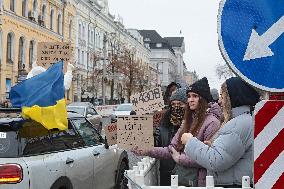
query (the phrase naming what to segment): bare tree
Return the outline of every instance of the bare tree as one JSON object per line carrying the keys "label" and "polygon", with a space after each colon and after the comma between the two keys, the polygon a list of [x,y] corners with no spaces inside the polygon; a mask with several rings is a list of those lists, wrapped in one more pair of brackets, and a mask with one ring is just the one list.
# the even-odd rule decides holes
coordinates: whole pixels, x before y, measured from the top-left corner
{"label": "bare tree", "polygon": [[232,71],[227,65],[228,64],[218,64],[216,67],[216,73],[219,79],[223,78],[226,79],[230,77],[236,76],[235,75]]}

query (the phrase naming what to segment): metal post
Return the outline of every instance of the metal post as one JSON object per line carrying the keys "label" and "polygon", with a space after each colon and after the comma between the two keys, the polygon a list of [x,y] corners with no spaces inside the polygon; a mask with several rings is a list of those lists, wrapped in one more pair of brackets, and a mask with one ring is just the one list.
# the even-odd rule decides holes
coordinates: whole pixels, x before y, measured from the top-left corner
{"label": "metal post", "polygon": [[106,47],[107,41],[107,35],[105,32],[103,39],[103,72],[102,87],[102,91],[103,105],[105,105],[105,94],[106,88],[105,84],[106,72],[106,61],[107,51]]}

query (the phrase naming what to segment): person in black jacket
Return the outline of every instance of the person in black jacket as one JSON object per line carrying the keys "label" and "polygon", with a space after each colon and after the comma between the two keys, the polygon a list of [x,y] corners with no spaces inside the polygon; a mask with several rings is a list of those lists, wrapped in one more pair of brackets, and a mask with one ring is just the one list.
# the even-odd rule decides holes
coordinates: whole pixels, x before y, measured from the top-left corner
{"label": "person in black jacket", "polygon": [[[160,125],[157,129],[155,133],[155,146],[158,147],[167,147],[170,143],[172,139],[181,125],[182,122],[184,117],[185,107],[187,102],[187,98],[186,89],[184,88],[179,88],[174,92],[170,98],[170,108],[166,111],[161,120]],[[171,182],[171,173],[175,166],[175,162],[172,158],[167,160],[160,160],[160,185],[163,186],[170,186]]]}

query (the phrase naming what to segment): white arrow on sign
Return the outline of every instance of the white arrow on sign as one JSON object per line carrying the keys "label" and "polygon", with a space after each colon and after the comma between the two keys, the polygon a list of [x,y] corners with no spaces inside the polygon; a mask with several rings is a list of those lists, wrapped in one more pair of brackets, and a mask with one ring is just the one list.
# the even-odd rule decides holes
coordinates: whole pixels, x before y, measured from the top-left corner
{"label": "white arrow on sign", "polygon": [[274,54],[270,48],[269,46],[277,40],[284,32],[284,16],[283,16],[275,23],[261,36],[257,33],[255,29],[253,29],[251,34],[247,48],[243,59],[244,61],[249,60],[257,59],[258,58],[262,58],[270,56],[273,56]]}

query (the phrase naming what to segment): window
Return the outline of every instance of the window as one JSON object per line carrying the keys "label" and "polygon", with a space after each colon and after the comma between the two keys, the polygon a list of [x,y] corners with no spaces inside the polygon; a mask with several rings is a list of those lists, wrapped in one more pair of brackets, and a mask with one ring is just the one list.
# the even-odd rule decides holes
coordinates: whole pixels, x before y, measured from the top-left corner
{"label": "window", "polygon": [[81,24],[79,24],[79,34],[78,35],[80,40],[81,38],[81,32],[82,34],[81,29]]}
{"label": "window", "polygon": [[82,29],[82,34],[81,38],[84,39],[85,26],[83,26]]}
{"label": "window", "polygon": [[80,56],[80,49],[78,49],[78,63],[80,64],[81,61]]}
{"label": "window", "polygon": [[14,48],[13,49],[14,43],[14,37],[12,33],[9,33],[7,37],[7,62],[12,63],[13,63],[13,56],[14,52],[13,54]]}
{"label": "window", "polygon": [[10,78],[6,78],[6,92],[10,92],[11,88],[11,79]]}
{"label": "window", "polygon": [[76,119],[78,120],[73,120],[74,125],[84,141],[87,146],[91,146],[101,144],[100,136],[99,135],[90,123],[85,119]]}
{"label": "window", "polygon": [[33,61],[34,57],[34,48],[35,42],[34,41],[30,41],[29,48],[29,68],[32,68],[32,66],[34,59]]}
{"label": "window", "polygon": [[50,29],[53,30],[53,26],[54,28],[53,23],[54,11],[52,8],[50,15]]}
{"label": "window", "polygon": [[87,53],[87,69],[88,69],[90,65],[89,64],[89,53]]}
{"label": "window", "polygon": [[27,17],[27,0],[23,0],[22,3],[22,16]]}
{"label": "window", "polygon": [[43,20],[42,20],[44,23],[46,16],[46,5],[43,5],[42,8],[42,16]]}
{"label": "window", "polygon": [[82,51],[81,58],[82,56],[81,64],[84,64],[84,51]]}
{"label": "window", "polygon": [[87,116],[88,114],[93,115],[98,115],[98,114],[95,109],[91,108],[88,108],[87,111]]}
{"label": "window", "polygon": [[58,19],[57,28],[57,32],[58,34],[62,34],[62,18],[61,14],[58,14]]}
{"label": "window", "polygon": [[159,48],[162,47],[162,43],[157,43],[156,46],[157,47]]}
{"label": "window", "polygon": [[33,10],[35,14],[37,11],[37,7],[38,3],[37,5],[37,0],[34,0],[33,3]]}
{"label": "window", "polygon": [[[11,125],[8,131],[10,131],[10,135],[9,139],[14,145],[17,152],[10,151],[10,154],[16,157],[23,155],[27,156],[28,155],[34,155],[46,153],[63,150],[76,148],[84,146],[84,141],[80,138],[78,134],[76,134],[70,122],[68,124],[68,130],[60,131],[57,129],[48,130],[39,123],[31,120],[26,120],[28,121],[23,121],[18,123],[19,127],[12,129]],[[25,124],[25,127],[22,127],[21,124]]]}
{"label": "window", "polygon": [[22,37],[20,37],[19,42],[19,46],[18,61],[18,70],[20,70],[24,69],[24,65],[23,67],[24,63],[24,38]]}
{"label": "window", "polygon": [[72,20],[70,20],[69,25],[69,39],[73,38],[72,37],[72,26],[73,28],[72,24],[73,26]]}
{"label": "window", "polygon": [[10,10],[14,12],[15,12],[15,0],[10,0]]}
{"label": "window", "polygon": [[2,50],[3,52],[2,47],[2,31],[0,28],[0,66],[2,63]]}

